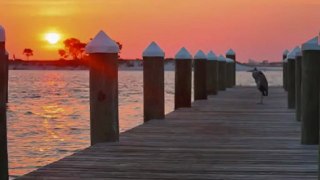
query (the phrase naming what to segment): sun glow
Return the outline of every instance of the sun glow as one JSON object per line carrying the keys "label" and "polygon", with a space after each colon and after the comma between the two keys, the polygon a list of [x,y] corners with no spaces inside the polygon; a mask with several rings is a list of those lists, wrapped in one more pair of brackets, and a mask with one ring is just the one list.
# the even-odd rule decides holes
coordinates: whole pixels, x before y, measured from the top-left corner
{"label": "sun glow", "polygon": [[61,38],[61,35],[57,33],[53,32],[49,32],[51,33],[46,33],[45,35],[45,39],[48,43],[53,45],[58,43]]}

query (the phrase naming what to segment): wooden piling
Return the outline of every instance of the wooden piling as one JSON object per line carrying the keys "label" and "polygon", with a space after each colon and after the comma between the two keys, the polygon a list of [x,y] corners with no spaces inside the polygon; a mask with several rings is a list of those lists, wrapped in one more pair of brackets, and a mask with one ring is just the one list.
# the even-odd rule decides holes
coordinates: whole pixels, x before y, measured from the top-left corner
{"label": "wooden piling", "polygon": [[283,64],[283,87],[286,92],[287,90],[287,54],[290,52],[287,50],[286,49],[283,53],[283,62],[282,60]]}
{"label": "wooden piling", "polygon": [[176,54],[175,59],[176,66],[175,67],[175,109],[182,108],[191,107],[191,103],[192,101],[191,97],[192,79],[192,57],[191,55],[186,48],[181,48],[179,52]]}
{"label": "wooden piling", "polygon": [[297,121],[301,121],[301,79],[302,59],[302,53],[300,48],[296,53],[295,66],[295,75],[296,97],[295,96],[296,104],[295,102],[296,108],[296,119]]}
{"label": "wooden piling", "polygon": [[117,44],[102,31],[100,31],[90,43],[86,47],[86,51],[89,55],[90,65],[90,115],[91,145],[104,142],[114,142],[119,141],[119,129],[118,106],[118,56],[119,48]]}
{"label": "wooden piling", "polygon": [[236,70],[237,72],[236,67],[237,64],[235,59],[229,58],[232,59],[232,74],[233,72],[232,81],[232,87],[235,87],[236,85],[236,73],[237,75]]}
{"label": "wooden piling", "polygon": [[302,45],[302,50],[303,54],[302,59],[302,85],[301,83],[302,89],[301,99],[302,135],[301,140],[302,144],[319,144],[319,92],[320,70],[319,71],[320,63],[320,47],[318,44],[318,37],[316,37]]}
{"label": "wooden piling", "polygon": [[233,68],[234,64],[232,59],[228,58],[226,58],[226,87],[228,88],[232,88],[233,86],[233,80],[234,78],[233,79],[234,73],[232,72],[234,72]]}
{"label": "wooden piling", "polygon": [[283,71],[284,75],[284,90],[287,91],[288,89],[288,74],[287,76],[288,72],[288,59],[286,59],[288,58],[284,59],[283,64],[283,69],[284,73]]}
{"label": "wooden piling", "polygon": [[231,87],[236,86],[236,63],[237,65],[236,60],[236,54],[234,50],[233,49],[229,49],[226,54],[226,58],[229,58],[233,60],[232,65],[232,72],[231,70],[232,74],[231,76],[232,80]]}
{"label": "wooden piling", "polygon": [[295,94],[296,96],[295,89],[295,60],[296,56],[295,56],[297,47],[289,53],[287,59],[288,59],[287,68],[287,86],[288,96],[287,100],[288,108],[291,109],[295,109]]}
{"label": "wooden piling", "polygon": [[5,68],[6,68],[5,72],[6,72],[5,80],[6,86],[5,84],[6,90],[6,103],[8,103],[9,93],[9,83],[8,85],[9,81],[9,54],[6,50],[5,57]]}
{"label": "wooden piling", "polygon": [[206,78],[207,75],[206,70],[207,72],[206,66],[207,62],[207,58],[203,51],[199,50],[195,56],[194,59],[194,99],[197,100],[202,100],[207,99],[207,82]]}
{"label": "wooden piling", "polygon": [[4,180],[9,178],[8,165],[8,160],[7,139],[7,125],[6,104],[7,90],[6,85],[9,84],[5,81],[7,81],[6,77],[7,71],[6,64],[7,66],[6,59],[5,36],[5,32],[4,28],[0,25],[0,180],[4,179]]}
{"label": "wooden piling", "polygon": [[153,41],[146,49],[143,53],[143,87],[144,93],[143,91],[144,97],[144,121],[146,122],[153,119],[165,119],[165,107],[164,84],[164,53],[162,49]]}
{"label": "wooden piling", "polygon": [[213,51],[210,51],[207,56],[208,61],[207,62],[207,94],[210,95],[217,95],[218,93],[218,58]]}
{"label": "wooden piling", "polygon": [[219,80],[219,90],[222,91],[226,90],[226,61],[225,59],[221,54],[218,58],[218,64],[219,76],[218,74]]}

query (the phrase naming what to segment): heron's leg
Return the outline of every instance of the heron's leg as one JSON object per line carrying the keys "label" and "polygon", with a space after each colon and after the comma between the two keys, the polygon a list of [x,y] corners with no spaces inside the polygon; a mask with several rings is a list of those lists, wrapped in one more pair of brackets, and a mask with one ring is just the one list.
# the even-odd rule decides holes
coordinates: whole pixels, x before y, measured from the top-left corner
{"label": "heron's leg", "polygon": [[256,103],[259,104],[263,104],[263,95],[261,94],[260,98],[260,102]]}

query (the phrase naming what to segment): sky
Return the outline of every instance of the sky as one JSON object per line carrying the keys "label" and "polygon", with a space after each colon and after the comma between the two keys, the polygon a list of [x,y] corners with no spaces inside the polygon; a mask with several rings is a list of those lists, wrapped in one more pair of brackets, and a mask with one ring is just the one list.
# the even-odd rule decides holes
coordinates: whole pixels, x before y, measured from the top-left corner
{"label": "sky", "polygon": [[224,54],[230,48],[234,49],[239,61],[245,62],[249,59],[276,61],[280,61],[284,49],[290,49],[310,39],[318,34],[320,30],[320,0],[315,0],[0,0],[0,23],[6,30],[7,41],[6,42],[9,53],[17,58],[26,59],[22,53],[24,48],[30,48],[34,50],[34,56],[29,59],[46,60],[54,60],[59,58],[57,50],[64,47],[61,41],[53,45],[44,40],[45,33],[54,32],[61,34],[61,40],[72,37],[77,38],[84,42],[89,42],[90,38],[94,37],[100,30],[104,30],[111,38],[122,43],[123,47],[121,54],[121,58],[141,58],[142,52],[152,41],[156,41],[166,53],[166,57],[173,57],[181,47],[185,47],[195,54],[198,49],[206,51],[212,50],[217,54]]}

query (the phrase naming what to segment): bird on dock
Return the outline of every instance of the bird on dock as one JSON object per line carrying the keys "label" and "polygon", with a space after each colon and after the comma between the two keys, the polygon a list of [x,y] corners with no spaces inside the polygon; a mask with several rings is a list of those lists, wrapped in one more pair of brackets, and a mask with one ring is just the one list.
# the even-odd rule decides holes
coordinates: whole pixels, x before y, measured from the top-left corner
{"label": "bird on dock", "polygon": [[257,104],[263,104],[263,98],[264,96],[268,96],[268,82],[264,74],[256,68],[255,68],[251,71],[252,73],[252,75],[256,83],[258,89],[261,93],[261,95],[260,102]]}

